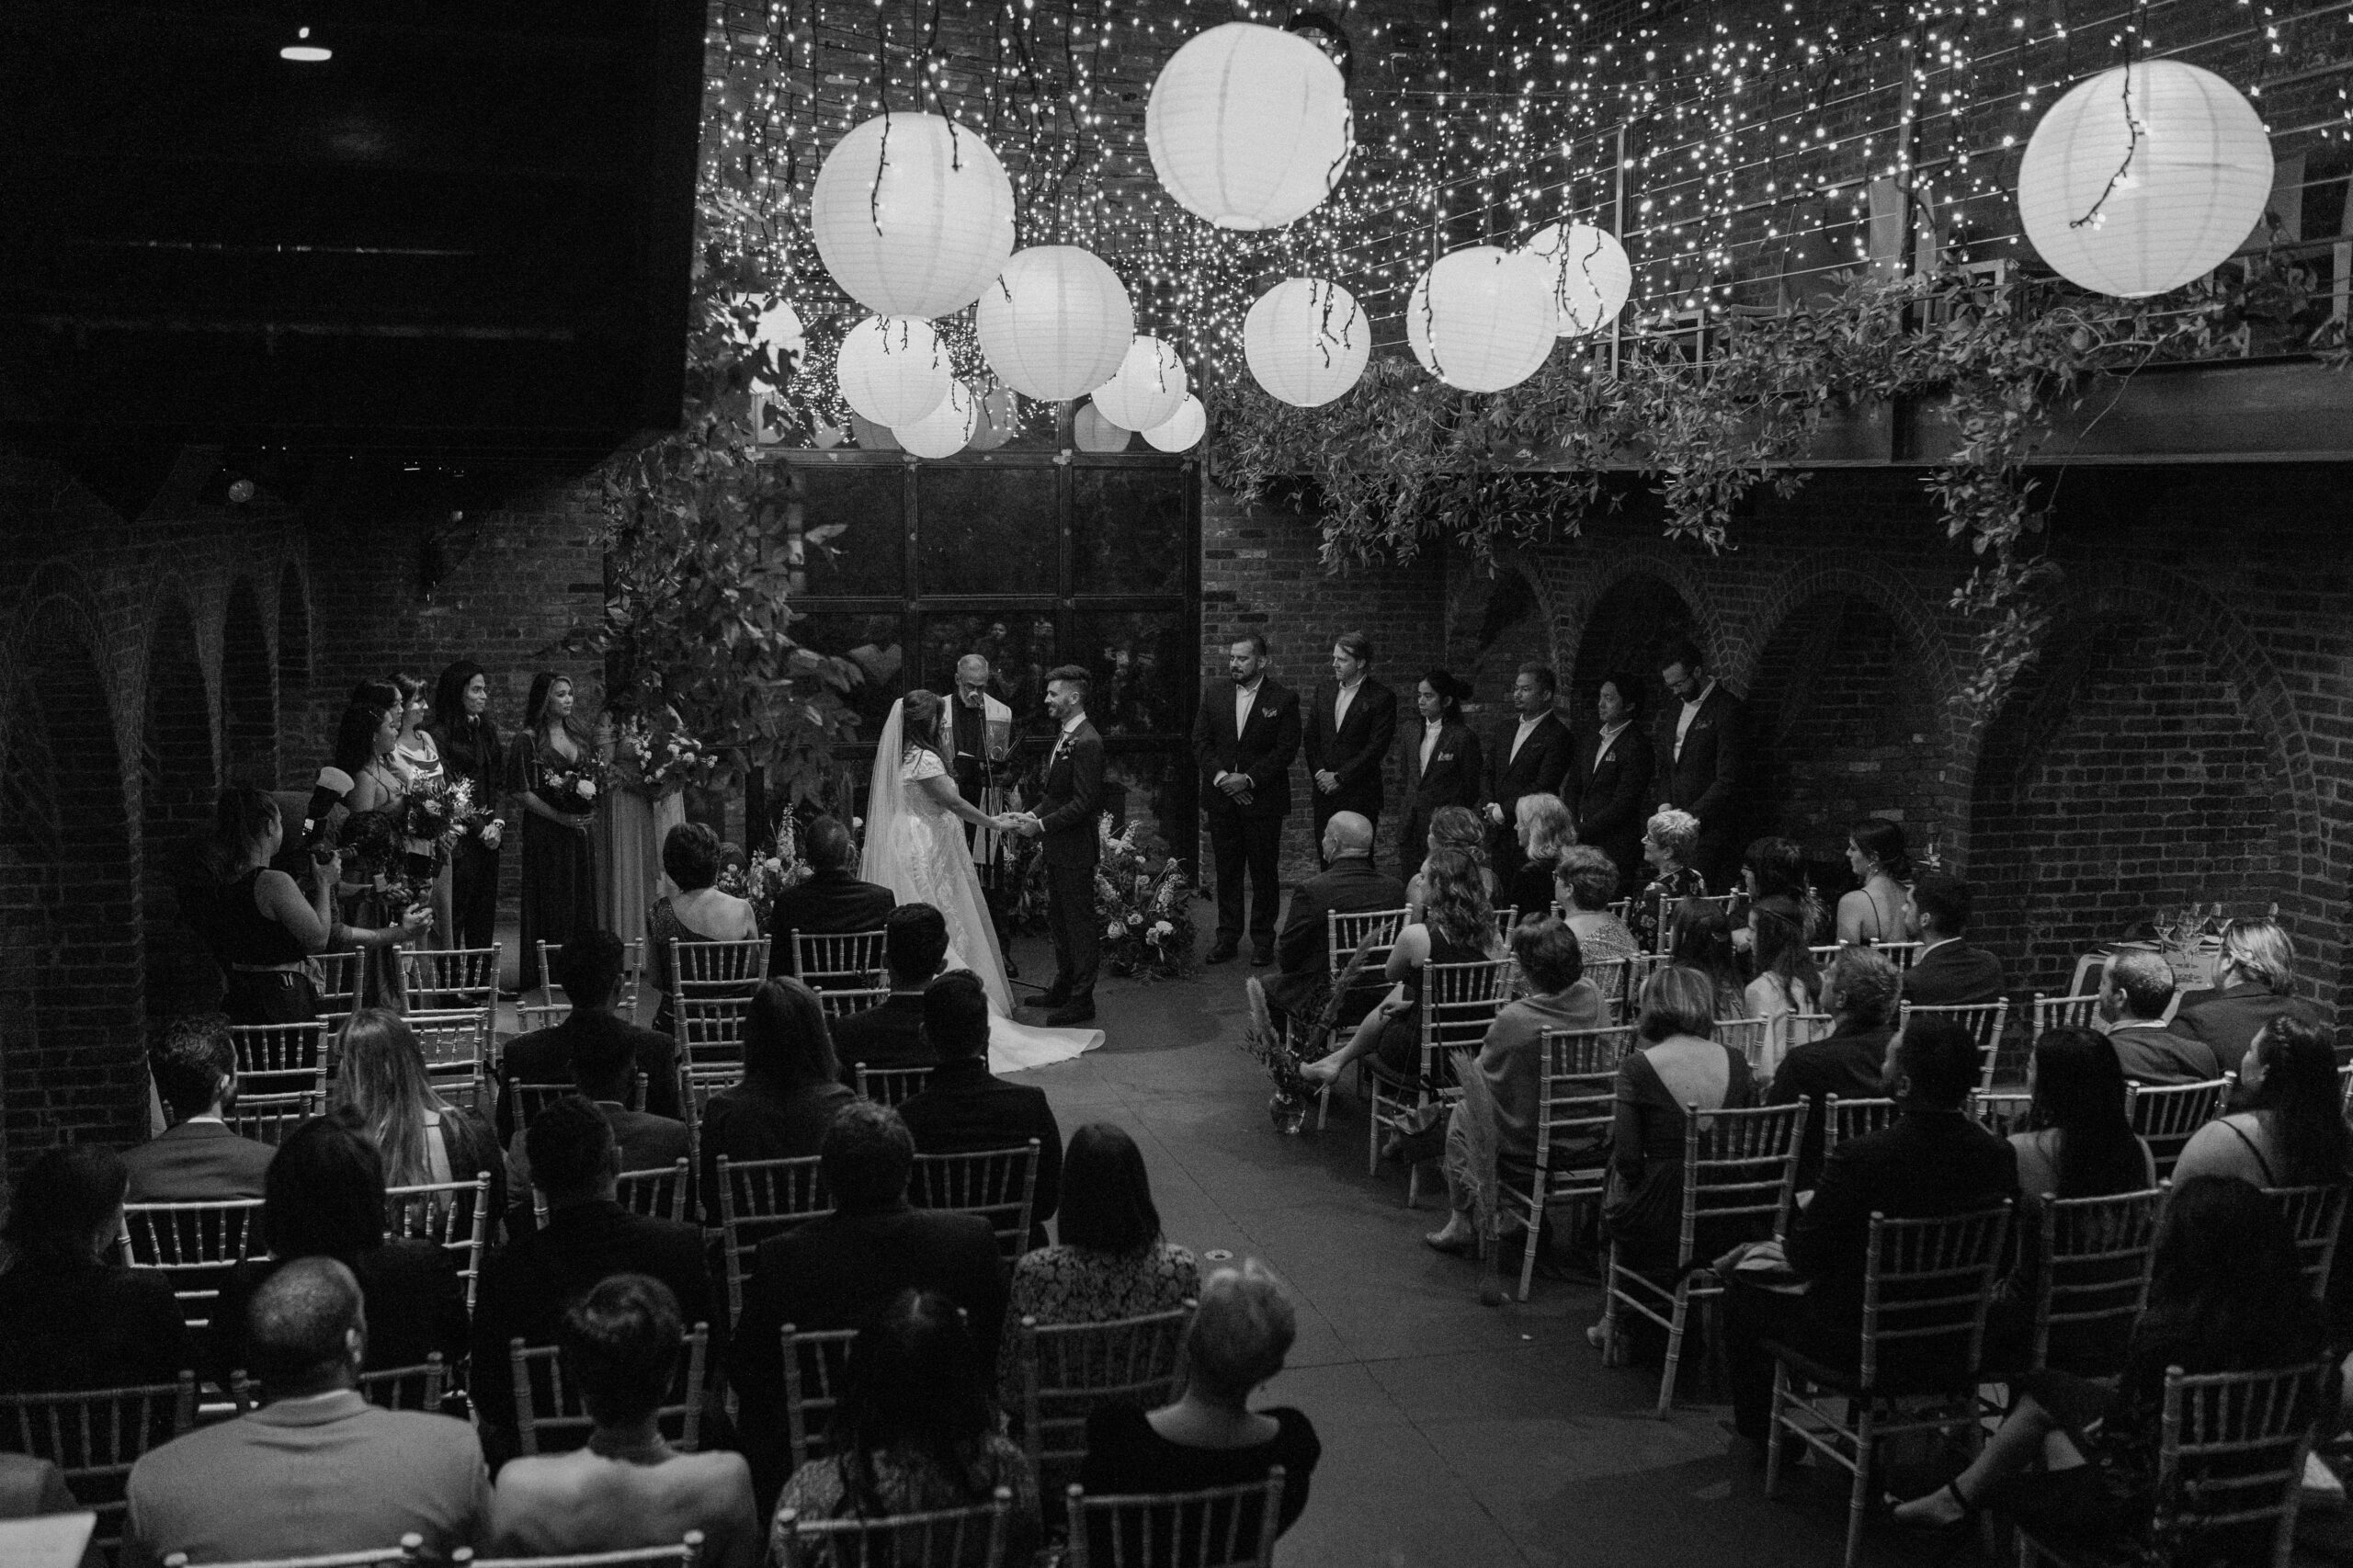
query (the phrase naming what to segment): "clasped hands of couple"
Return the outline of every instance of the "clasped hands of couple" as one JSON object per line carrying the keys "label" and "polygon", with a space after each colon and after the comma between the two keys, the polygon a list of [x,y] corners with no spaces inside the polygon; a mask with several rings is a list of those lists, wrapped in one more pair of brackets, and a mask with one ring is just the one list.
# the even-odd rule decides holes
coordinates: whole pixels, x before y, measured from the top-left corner
{"label": "clasped hands of couple", "polygon": [[990,819],[994,829],[1000,832],[1015,833],[1026,837],[1037,837],[1042,835],[1042,824],[1033,812],[1011,812],[998,814]]}

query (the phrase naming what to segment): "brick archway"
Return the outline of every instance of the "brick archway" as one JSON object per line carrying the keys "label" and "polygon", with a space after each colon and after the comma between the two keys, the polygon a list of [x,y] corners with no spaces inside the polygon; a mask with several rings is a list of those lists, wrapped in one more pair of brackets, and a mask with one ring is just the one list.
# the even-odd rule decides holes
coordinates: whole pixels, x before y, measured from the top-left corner
{"label": "brick archway", "polygon": [[270,790],[278,783],[278,715],[275,674],[268,633],[256,592],[250,579],[239,576],[231,586],[222,627],[220,682],[222,778]]}
{"label": "brick archway", "polygon": [[1567,615],[1556,620],[1555,646],[1573,649],[1567,666],[1562,672],[1570,722],[1580,727],[1592,723],[1597,690],[1613,676],[1639,687],[1648,733],[1662,758],[1671,756],[1675,719],[1665,689],[1658,680],[1659,653],[1676,637],[1689,636],[1715,659],[1722,641],[1711,634],[1695,581],[1680,570],[1671,576],[1652,569],[1653,558],[1639,557],[1598,575],[1573,602]]}
{"label": "brick archway", "polygon": [[[1655,665],[1645,666],[1651,649],[1621,646],[1605,614],[1615,602],[1622,602],[1630,592],[1647,595],[1662,608],[1672,607],[1674,628],[1647,640],[1661,644],[1673,635],[1688,635],[1698,642],[1719,675],[1737,688],[1746,677],[1745,645],[1716,607],[1699,574],[1689,562],[1664,551],[1639,548],[1613,551],[1608,563],[1596,570],[1581,570],[1581,563],[1552,563],[1537,575],[1540,590],[1552,604],[1554,649],[1569,651],[1562,679],[1590,711],[1590,694],[1612,670],[1654,676]],[[1601,642],[1596,639],[1597,615],[1604,617]]]}
{"label": "brick archway", "polygon": [[140,754],[143,982],[148,1014],[154,1020],[213,1005],[221,993],[218,972],[181,903],[180,890],[201,873],[198,846],[211,819],[218,784],[210,706],[190,614],[177,596],[166,596],[151,617]]}

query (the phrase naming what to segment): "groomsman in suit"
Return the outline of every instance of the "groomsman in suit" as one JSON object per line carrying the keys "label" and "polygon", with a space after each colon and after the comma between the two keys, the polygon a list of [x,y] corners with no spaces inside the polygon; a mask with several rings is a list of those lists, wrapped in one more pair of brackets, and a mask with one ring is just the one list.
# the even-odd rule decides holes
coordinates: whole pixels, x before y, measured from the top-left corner
{"label": "groomsman in suit", "polygon": [[1063,665],[1048,672],[1045,702],[1060,731],[1044,767],[1040,810],[1020,819],[1018,828],[1026,836],[1040,837],[1049,877],[1049,917],[1057,966],[1055,977],[1041,999],[1051,1026],[1061,1027],[1089,1021],[1096,1016],[1092,994],[1099,961],[1099,932],[1096,916],[1095,882],[1099,859],[1098,816],[1102,806],[1105,745],[1084,711],[1091,678],[1083,666]]}
{"label": "groomsman in suit", "polygon": [[1620,897],[1631,896],[1642,884],[1643,831],[1651,812],[1650,794],[1656,770],[1654,748],[1642,725],[1640,684],[1631,677],[1615,674],[1604,680],[1595,699],[1598,729],[1579,738],[1561,792],[1574,822],[1579,843],[1600,848],[1617,867]]}
{"label": "groomsman in suit", "polygon": [[1431,817],[1441,807],[1458,805],[1475,811],[1479,802],[1482,777],[1480,740],[1461,717],[1461,704],[1470,696],[1470,688],[1443,668],[1431,669],[1416,687],[1416,706],[1422,723],[1410,733],[1407,763],[1409,813],[1399,845],[1400,878],[1410,883],[1426,858]]}
{"label": "groomsman in suit", "polygon": [[1510,698],[1518,721],[1512,730],[1496,734],[1486,751],[1485,816],[1489,828],[1491,863],[1502,886],[1507,887],[1524,861],[1517,832],[1516,809],[1523,794],[1560,793],[1574,744],[1569,730],[1553,710],[1557,680],[1551,667],[1530,662],[1518,667]]}
{"label": "groomsman in suit", "polygon": [[1336,638],[1332,652],[1333,681],[1317,684],[1304,723],[1304,756],[1313,785],[1312,810],[1321,867],[1331,869],[1324,849],[1325,826],[1335,814],[1345,812],[1360,815],[1375,831],[1383,801],[1382,771],[1396,732],[1397,702],[1394,691],[1369,675],[1373,659],[1372,642],[1364,632],[1351,630]]}
{"label": "groomsman in suit", "polygon": [[1236,956],[1245,926],[1245,876],[1250,884],[1249,932],[1256,966],[1273,963],[1279,892],[1278,870],[1281,826],[1290,806],[1289,769],[1301,743],[1302,722],[1298,697],[1265,673],[1270,662],[1266,638],[1255,631],[1233,642],[1228,649],[1231,696],[1213,691],[1204,695],[1197,717],[1192,743],[1206,786],[1205,807],[1214,859],[1219,926],[1208,962],[1223,962]]}
{"label": "groomsman in suit", "polygon": [[[993,673],[987,658],[970,653],[958,660],[953,688],[948,704],[954,777],[960,795],[976,808],[995,816],[1007,808],[997,793],[1006,781],[1000,771],[1001,756],[992,750],[1010,745],[1012,709],[989,692]],[[982,887],[1008,979],[1019,976],[1008,939],[1005,892],[995,871],[999,842],[995,831],[967,823],[963,829],[981,875]]]}
{"label": "groomsman in suit", "polygon": [[1681,809],[1699,820],[1700,833],[1692,860],[1711,892],[1737,886],[1738,816],[1745,756],[1742,704],[1713,679],[1697,645],[1680,638],[1669,645],[1662,660],[1661,679],[1680,704],[1672,747],[1661,768],[1661,809]]}

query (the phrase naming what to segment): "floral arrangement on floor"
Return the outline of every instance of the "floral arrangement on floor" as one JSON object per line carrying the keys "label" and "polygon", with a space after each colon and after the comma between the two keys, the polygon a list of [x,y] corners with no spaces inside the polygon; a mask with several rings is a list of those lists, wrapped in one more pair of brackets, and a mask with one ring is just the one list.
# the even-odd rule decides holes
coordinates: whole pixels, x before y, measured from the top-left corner
{"label": "floral arrangement on floor", "polygon": [[1103,924],[1107,966],[1114,975],[1178,977],[1189,968],[1196,932],[1190,912],[1191,884],[1157,835],[1142,835],[1135,822],[1115,835],[1108,813],[1098,823],[1099,857],[1096,882],[1097,915]]}
{"label": "floral arrangement on floor", "polygon": [[1275,1091],[1267,1108],[1278,1130],[1292,1135],[1303,1130],[1307,1107],[1318,1090],[1303,1078],[1301,1069],[1308,1055],[1321,1052],[1336,1035],[1342,1008],[1359,981],[1380,933],[1368,933],[1325,994],[1317,1019],[1295,1050],[1284,1030],[1274,1023],[1261,980],[1252,975],[1245,984],[1252,1020],[1240,1045],[1267,1074]]}
{"label": "floral arrangement on floor", "polygon": [[553,810],[583,815],[593,811],[606,786],[608,771],[605,763],[592,752],[585,752],[576,764],[560,770],[551,769],[544,773],[535,792]]}
{"label": "floral arrangement on floor", "polygon": [[690,786],[707,787],[714,783],[722,759],[700,740],[675,723],[651,724],[641,715],[633,713],[624,718],[615,734],[616,770],[623,781],[657,799],[678,792]]}
{"label": "floral arrangement on floor", "polygon": [[[775,902],[781,892],[808,880],[813,872],[801,848],[799,821],[789,810],[776,822],[769,851],[753,856],[747,860],[724,860],[715,885],[722,892],[747,900],[752,905],[764,931],[772,928]],[[853,836],[860,823],[852,818]]]}

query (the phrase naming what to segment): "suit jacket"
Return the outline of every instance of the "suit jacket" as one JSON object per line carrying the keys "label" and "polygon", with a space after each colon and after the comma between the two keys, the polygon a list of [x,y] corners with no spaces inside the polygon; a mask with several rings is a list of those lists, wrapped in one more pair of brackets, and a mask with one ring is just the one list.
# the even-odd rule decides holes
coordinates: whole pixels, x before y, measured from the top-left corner
{"label": "suit jacket", "polygon": [[1404,882],[1376,869],[1370,855],[1336,858],[1328,869],[1293,890],[1286,919],[1275,943],[1279,972],[1266,988],[1269,1001],[1285,1013],[1302,1013],[1313,1006],[1316,993],[1327,974],[1327,914],[1404,908],[1405,902]]}
{"label": "suit jacket", "polygon": [[1045,1245],[1043,1223],[1057,1211],[1063,1149],[1058,1125],[1043,1089],[1003,1081],[990,1073],[984,1057],[971,1057],[938,1064],[923,1090],[898,1108],[919,1153],[933,1154],[972,1153],[1017,1147],[1033,1137],[1040,1144],[1032,1211],[1032,1245]]}
{"label": "suit jacket", "polygon": [[[1201,771],[1204,802],[1211,812],[1235,812],[1251,817],[1281,817],[1290,810],[1290,767],[1300,745],[1302,727],[1298,696],[1270,676],[1262,676],[1246,721],[1236,730],[1234,690],[1229,683],[1204,693],[1197,713],[1193,735],[1194,751]],[[1250,780],[1250,801],[1242,804],[1211,782],[1220,772],[1245,773]]]}
{"label": "suit jacket", "polygon": [[1102,809],[1106,756],[1102,738],[1091,722],[1083,719],[1065,742],[1058,736],[1042,778],[1037,814],[1042,830],[1042,853],[1050,865],[1093,868],[1099,860],[1098,816]]}
{"label": "suit jacket", "polygon": [[[595,1105],[613,1132],[622,1173],[672,1168],[678,1160],[692,1158],[692,1144],[684,1121],[631,1109],[619,1102],[599,1100]],[[509,1236],[526,1233],[538,1226],[530,1163],[526,1138],[519,1134],[511,1141],[507,1155],[508,1189],[514,1199],[506,1215]]]}
{"label": "suit jacket", "polygon": [[275,1151],[271,1146],[240,1136],[218,1120],[191,1120],[179,1123],[147,1142],[125,1151],[122,1157],[129,1173],[126,1202],[196,1201],[262,1198],[264,1175]]}
{"label": "suit jacket", "polygon": [[2255,982],[2187,995],[2174,1020],[2174,1029],[2200,1040],[2211,1048],[2224,1073],[2234,1074],[2255,1037],[2266,1024],[2281,1016],[2291,1016],[2314,1026],[2321,1022],[2316,1009],[2301,999],[2281,995]]}
{"label": "suit jacket", "polygon": [[1652,793],[1656,755],[1640,722],[1629,722],[1608,744],[1606,752],[1598,728],[1578,738],[1561,790],[1575,822],[1578,842],[1602,849],[1620,869],[1620,897],[1640,891],[1632,881],[1643,864],[1643,836],[1657,799]]}
{"label": "suit jacket", "polygon": [[[418,1365],[437,1350],[452,1369],[468,1352],[470,1329],[462,1279],[455,1256],[428,1238],[392,1238],[348,1261],[362,1290],[368,1327],[364,1370]],[[245,1312],[255,1290],[279,1267],[281,1259],[257,1259],[242,1266],[225,1286],[207,1330],[200,1373],[225,1387],[231,1371],[250,1369],[245,1344]]]}
{"label": "suit jacket", "polygon": [[2158,1022],[2120,1021],[2110,1028],[2108,1034],[2126,1079],[2147,1085],[2208,1082],[2226,1075],[2214,1049],[2199,1037]]}
{"label": "suit jacket", "polygon": [[1791,1047],[1773,1077],[1767,1104],[1780,1105],[1803,1101],[1810,1107],[1802,1137],[1797,1179],[1797,1190],[1809,1190],[1816,1184],[1821,1165],[1825,1098],[1834,1096],[1843,1100],[1882,1097],[1881,1073],[1893,1027],[1884,1025],[1847,1034],[1836,1034]]}
{"label": "suit jacket", "polygon": [[514,1400],[508,1346],[515,1337],[535,1346],[553,1344],[562,1314],[571,1302],[613,1274],[635,1271],[661,1279],[676,1295],[685,1326],[709,1324],[715,1365],[729,1329],[723,1298],[712,1287],[698,1227],[632,1214],[612,1201],[597,1201],[553,1210],[546,1226],[486,1256],[483,1266],[473,1324],[470,1390],[491,1461],[498,1465],[514,1453]]}
{"label": "suit jacket", "polygon": [[1716,839],[1735,832],[1733,813],[1745,763],[1744,705],[1719,683],[1704,698],[1677,752],[1672,737],[1672,722],[1680,722],[1679,704],[1673,712],[1661,756],[1660,799],[1699,818],[1704,835]]}
{"label": "suit jacket", "polygon": [[818,934],[840,934],[881,929],[897,902],[890,888],[862,881],[847,872],[821,873],[777,895],[772,916],[771,977],[794,974],[794,935],[797,930]]}
{"label": "suit jacket", "polygon": [[831,1213],[760,1244],[728,1366],[740,1403],[738,1428],[764,1510],[771,1508],[789,1465],[779,1333],[786,1323],[805,1330],[861,1327],[903,1290],[938,1290],[968,1312],[979,1366],[994,1367],[1007,1297],[1006,1276],[989,1223],[978,1215],[926,1211],[901,1200],[879,1210]]}
{"label": "suit jacket", "polygon": [[1376,817],[1383,804],[1382,768],[1395,739],[1398,706],[1395,691],[1368,675],[1350,701],[1345,722],[1336,728],[1332,720],[1339,688],[1335,681],[1318,683],[1303,718],[1303,750],[1312,790],[1315,772],[1329,769],[1338,777],[1338,788],[1327,795],[1318,791],[1313,798],[1325,812],[1352,811]]}
{"label": "suit jacket", "polygon": [[1514,756],[1511,750],[1520,722],[1517,714],[1508,714],[1484,745],[1484,798],[1501,806],[1506,833],[1515,829],[1517,802],[1523,794],[1560,793],[1574,751],[1574,740],[1556,711],[1546,711]]}
{"label": "suit jacket", "polygon": [[275,1402],[234,1420],[196,1429],[141,1457],[130,1474],[121,1568],[146,1568],[178,1551],[201,1563],[317,1555],[397,1544],[407,1532],[420,1533],[427,1557],[444,1559],[459,1547],[486,1545],[491,1498],[482,1447],[465,1423],[438,1415],[380,1409],[347,1390],[319,1398]]}
{"label": "suit jacket", "polygon": [[1483,776],[1481,742],[1468,725],[1457,721],[1443,725],[1426,772],[1419,756],[1426,730],[1419,726],[1408,727],[1404,738],[1408,790],[1413,814],[1426,825],[1429,813],[1445,805],[1460,805],[1476,810],[1480,801]]}
{"label": "suit jacket", "polygon": [[95,1389],[170,1382],[183,1370],[196,1368],[193,1346],[169,1281],[157,1272],[108,1267],[93,1258],[61,1261],[23,1256],[0,1276],[0,1391],[19,1392]]}
{"label": "suit jacket", "polygon": [[1984,1004],[2000,1000],[2005,991],[2001,960],[1988,950],[1966,945],[1965,940],[1953,940],[1927,950],[1902,975],[1901,998],[1915,1006],[1945,1006]]}
{"label": "suit jacket", "polygon": [[509,1086],[514,1084],[556,1084],[572,1082],[574,1051],[582,1044],[600,1045],[617,1038],[627,1040],[639,1070],[646,1074],[645,1110],[659,1118],[680,1119],[676,1046],[671,1037],[640,1026],[608,1008],[574,1011],[558,1025],[516,1036],[503,1048],[495,1127],[501,1144],[511,1142],[516,1129]]}
{"label": "suit jacket", "polygon": [[860,1062],[872,1069],[932,1066],[938,1059],[923,1032],[921,992],[895,992],[881,1003],[832,1024],[832,1037],[843,1085],[856,1090],[856,1068]]}

